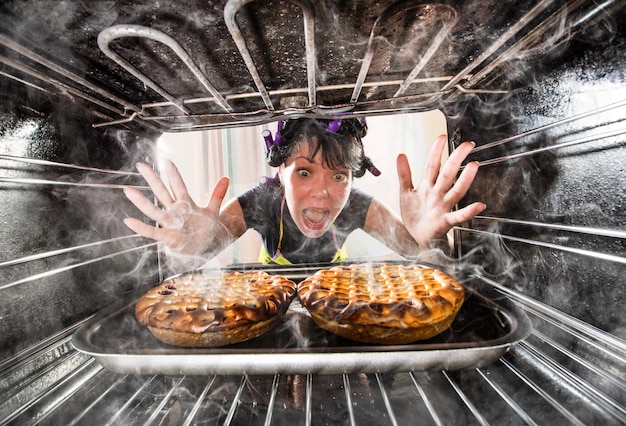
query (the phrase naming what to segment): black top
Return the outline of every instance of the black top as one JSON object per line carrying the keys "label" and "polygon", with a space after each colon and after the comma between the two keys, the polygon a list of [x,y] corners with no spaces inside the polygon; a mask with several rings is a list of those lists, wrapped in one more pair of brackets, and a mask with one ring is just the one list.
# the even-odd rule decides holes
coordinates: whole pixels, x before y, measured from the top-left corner
{"label": "black top", "polygon": [[[335,256],[338,248],[342,247],[346,239],[354,230],[363,228],[367,212],[373,197],[353,187],[346,205],[334,222],[337,244],[333,239],[333,226],[320,238],[308,238],[302,234],[293,220],[286,204],[283,213],[283,223],[284,229],[281,247],[281,253],[290,263],[310,263],[331,262]],[[284,194],[282,187],[270,180],[266,183],[261,183],[238,197],[240,203],[247,228],[255,229],[260,234],[268,254],[272,257],[276,252],[279,240],[279,231],[281,212],[281,203]]]}

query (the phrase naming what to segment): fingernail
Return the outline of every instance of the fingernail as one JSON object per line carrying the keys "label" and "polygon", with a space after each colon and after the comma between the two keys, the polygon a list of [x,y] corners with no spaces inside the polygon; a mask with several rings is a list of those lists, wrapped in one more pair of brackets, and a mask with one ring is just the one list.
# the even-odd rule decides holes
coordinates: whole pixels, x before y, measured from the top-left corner
{"label": "fingernail", "polygon": [[468,141],[475,147],[476,146],[476,142],[472,141]]}

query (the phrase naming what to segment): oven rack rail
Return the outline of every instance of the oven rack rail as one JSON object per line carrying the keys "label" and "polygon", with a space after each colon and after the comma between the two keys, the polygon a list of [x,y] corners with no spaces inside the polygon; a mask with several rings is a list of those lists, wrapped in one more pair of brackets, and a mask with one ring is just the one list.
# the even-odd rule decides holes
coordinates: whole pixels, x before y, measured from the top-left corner
{"label": "oven rack rail", "polygon": [[[600,5],[583,0],[571,0],[537,24],[536,19],[552,7],[552,0],[541,0],[456,74],[448,76],[419,77],[420,73],[457,22],[457,11],[449,6],[439,5],[449,12],[432,42],[416,65],[403,80],[366,81],[372,59],[377,53],[375,40],[389,17],[398,14],[409,14],[411,9],[419,6],[419,1],[400,2],[391,6],[380,15],[373,25],[360,70],[354,82],[329,86],[317,85],[316,78],[315,12],[308,1],[289,0],[302,10],[307,87],[269,90],[255,63],[236,19],[237,12],[252,0],[230,0],[225,6],[224,17],[230,35],[238,50],[256,90],[240,93],[221,94],[196,64],[185,48],[174,38],[154,28],[120,24],[104,29],[98,37],[98,45],[101,51],[129,74],[161,97],[164,101],[136,104],[60,65],[63,60],[44,57],[4,35],[0,34],[0,44],[20,55],[19,59],[0,54],[0,62],[14,70],[15,74],[1,73],[24,84],[47,92],[47,86],[82,99],[107,113],[96,112],[105,121],[91,124],[95,127],[113,126],[138,121],[151,129],[163,131],[188,131],[239,125],[252,121],[258,124],[270,122],[285,114],[294,112],[328,114],[350,111],[372,115],[390,110],[421,111],[433,109],[445,102],[452,101],[464,93],[507,93],[508,90],[486,89],[480,86],[502,65],[517,58],[549,36],[556,47],[561,37],[572,37],[597,15],[617,0],[608,0]],[[197,79],[199,93],[208,92],[210,96],[181,99],[169,93],[152,77],[141,72],[109,46],[110,41],[126,37],[151,39],[167,46]],[[337,90],[352,90],[352,95],[341,104],[325,106],[318,105],[316,93]],[[396,92],[388,99],[362,99],[363,88],[397,86]],[[265,108],[257,110],[235,111],[231,105],[233,101],[248,98],[262,99]],[[307,104],[277,108],[271,99],[280,96],[292,97],[307,96]],[[439,81],[442,85],[437,91],[413,94],[406,94],[408,88]],[[186,106],[193,105],[206,105],[205,113],[191,113]],[[177,113],[160,114],[157,109],[172,106]],[[33,62],[46,71],[41,71],[33,67]],[[365,106],[365,111],[359,111],[358,106]],[[381,111],[377,104],[385,104]]]}
{"label": "oven rack rail", "polygon": [[[9,359],[0,363],[0,425],[19,424],[93,424],[108,425],[133,423],[154,424],[193,424],[199,421],[225,425],[247,423],[252,419],[259,424],[380,424],[403,425],[418,417],[428,424],[443,425],[455,421],[465,424],[542,424],[547,419],[556,424],[626,424],[626,384],[623,367],[626,363],[626,345],[614,337],[494,282],[486,280],[526,311],[536,327],[530,338],[516,345],[491,366],[460,371],[404,372],[377,374],[231,376],[170,376],[152,375],[138,376],[113,373],[103,368],[92,358],[75,350],[71,345],[71,335],[84,321]],[[571,340],[579,341],[576,349],[567,349]]]}

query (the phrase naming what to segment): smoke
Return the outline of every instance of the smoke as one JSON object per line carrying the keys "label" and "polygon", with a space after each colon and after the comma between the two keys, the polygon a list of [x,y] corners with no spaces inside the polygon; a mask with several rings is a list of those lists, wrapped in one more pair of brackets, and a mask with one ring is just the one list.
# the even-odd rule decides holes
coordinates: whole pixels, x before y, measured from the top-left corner
{"label": "smoke", "polygon": [[520,273],[524,273],[519,269],[523,263],[521,259],[507,246],[500,232],[500,226],[496,223],[492,223],[477,237],[473,235],[468,236],[471,241],[471,248],[467,253],[463,253],[459,258],[453,259],[449,259],[448,264],[453,265],[460,277],[475,278],[485,277],[498,282],[505,282],[509,281],[518,282]]}
{"label": "smoke", "polygon": [[318,327],[313,323],[311,318],[296,298],[291,304],[287,313],[277,328],[277,331],[288,336],[285,347],[295,347],[304,348],[312,346],[324,346],[328,343],[324,336],[319,333],[315,333]]}
{"label": "smoke", "polygon": [[205,274],[214,274],[218,271],[222,270],[224,266],[222,261],[216,256],[210,254],[196,255],[189,255],[183,254],[163,244],[159,244],[163,255],[161,259],[161,271],[168,275],[176,275],[191,271],[196,271]]}

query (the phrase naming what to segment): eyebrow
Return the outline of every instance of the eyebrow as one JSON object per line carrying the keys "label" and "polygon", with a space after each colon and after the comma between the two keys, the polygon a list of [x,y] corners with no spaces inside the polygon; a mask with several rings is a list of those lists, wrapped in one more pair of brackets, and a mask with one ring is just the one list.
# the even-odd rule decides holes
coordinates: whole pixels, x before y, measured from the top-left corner
{"label": "eyebrow", "polygon": [[[312,164],[316,164],[313,158],[308,157],[304,156],[293,157],[293,161],[295,161],[299,159],[303,159],[307,161]],[[323,162],[322,160],[322,164],[323,166]]]}
{"label": "eyebrow", "polygon": [[[350,168],[343,166],[338,167],[340,168],[333,168],[329,167],[322,159],[321,167],[334,171],[343,172],[348,171],[349,173],[350,169]],[[303,155],[300,155],[302,156],[294,157],[292,161],[294,162],[299,159],[303,159],[305,160],[310,164],[320,164],[315,162],[313,158],[307,157]]]}

